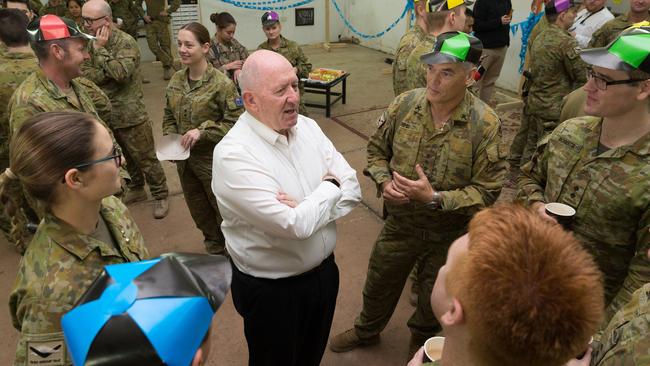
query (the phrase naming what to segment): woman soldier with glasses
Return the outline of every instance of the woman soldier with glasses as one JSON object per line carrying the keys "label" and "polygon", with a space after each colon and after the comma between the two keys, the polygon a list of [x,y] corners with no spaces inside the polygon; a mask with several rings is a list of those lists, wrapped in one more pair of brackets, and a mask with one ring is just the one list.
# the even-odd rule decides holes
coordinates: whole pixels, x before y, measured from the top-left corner
{"label": "woman soldier with glasses", "polygon": [[0,183],[0,197],[5,202],[9,217],[19,217],[14,210],[22,205],[14,199],[22,196],[13,193],[18,185],[45,207],[46,212],[21,261],[14,288],[10,297],[10,310],[14,327],[22,333],[17,347],[15,365],[38,364],[40,360],[48,360],[56,364],[68,364],[59,318],[74,305],[106,265],[143,260],[148,256],[141,233],[127,209],[113,194],[120,190],[120,167],[123,161],[121,151],[115,146],[107,129],[90,115],[77,112],[50,112],[37,115],[26,121],[12,139],[10,147],[10,167],[6,170]]}

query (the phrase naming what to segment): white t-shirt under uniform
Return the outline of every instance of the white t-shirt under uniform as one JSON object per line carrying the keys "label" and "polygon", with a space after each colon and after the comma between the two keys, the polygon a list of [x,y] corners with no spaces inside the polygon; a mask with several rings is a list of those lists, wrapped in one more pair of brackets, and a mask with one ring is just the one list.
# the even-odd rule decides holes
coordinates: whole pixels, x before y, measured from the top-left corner
{"label": "white t-shirt under uniform", "polygon": [[[240,117],[235,125],[214,149],[212,190],[215,194],[223,220],[221,228],[226,239],[226,246],[234,263],[240,271],[256,277],[276,279],[298,275],[316,267],[333,252],[336,241],[336,231],[335,220],[349,213],[361,200],[360,188],[356,173],[324,134],[314,120],[300,115],[296,125],[290,130],[288,139],[260,122],[246,111]],[[278,201],[276,195],[281,191],[298,202],[297,207],[292,208]],[[321,179],[329,172],[340,179],[341,188]]]}
{"label": "white t-shirt under uniform", "polygon": [[583,9],[577,14],[573,24],[568,31],[575,32],[575,37],[578,43],[581,48],[587,48],[594,32],[601,28],[606,22],[614,18],[613,14],[604,6],[602,9],[593,13],[589,13],[586,9]]}

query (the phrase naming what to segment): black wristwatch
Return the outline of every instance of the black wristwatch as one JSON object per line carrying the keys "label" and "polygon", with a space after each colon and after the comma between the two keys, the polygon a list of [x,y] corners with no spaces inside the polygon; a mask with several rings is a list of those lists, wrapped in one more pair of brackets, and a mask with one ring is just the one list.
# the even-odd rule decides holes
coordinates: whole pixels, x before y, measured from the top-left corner
{"label": "black wristwatch", "polygon": [[340,188],[340,183],[336,180],[332,178],[328,178],[328,179],[323,180],[329,182],[333,184],[338,188]]}

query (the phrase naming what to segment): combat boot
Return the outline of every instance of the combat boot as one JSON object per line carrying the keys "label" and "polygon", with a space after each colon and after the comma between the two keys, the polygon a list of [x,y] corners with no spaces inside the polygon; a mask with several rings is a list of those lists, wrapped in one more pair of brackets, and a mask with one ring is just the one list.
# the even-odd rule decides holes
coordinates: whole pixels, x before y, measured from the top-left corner
{"label": "combat boot", "polygon": [[169,199],[166,198],[162,199],[155,199],[154,204],[153,215],[155,219],[161,219],[167,216],[169,209],[168,200]]}
{"label": "combat boot", "polygon": [[172,75],[171,68],[169,67],[165,67],[163,71],[163,76],[164,80],[170,80]]}
{"label": "combat boot", "polygon": [[130,189],[123,195],[122,200],[124,204],[128,204],[147,200],[147,194],[144,188],[133,188],[135,189]]}
{"label": "combat boot", "polygon": [[347,352],[353,350],[354,348],[368,346],[376,344],[380,342],[380,335],[378,334],[373,336],[369,338],[363,339],[358,336],[354,327],[348,330],[333,337],[330,343],[329,347],[331,351],[338,353]]}

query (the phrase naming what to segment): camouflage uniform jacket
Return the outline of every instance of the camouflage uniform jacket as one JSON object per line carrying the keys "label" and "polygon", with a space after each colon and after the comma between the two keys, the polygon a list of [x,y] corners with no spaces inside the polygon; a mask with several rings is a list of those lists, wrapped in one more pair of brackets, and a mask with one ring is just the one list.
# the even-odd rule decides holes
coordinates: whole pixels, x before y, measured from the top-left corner
{"label": "camouflage uniform jacket", "polygon": [[109,2],[112,12],[112,16],[114,20],[118,18],[122,19],[124,24],[125,29],[136,26],[139,19],[144,17],[144,11],[141,6],[141,1],[139,2],[136,0],[118,0],[117,2],[109,0]]}
{"label": "camouflage uniform jacket", "polygon": [[[167,7],[165,6],[166,0],[144,0],[146,5],[147,10],[147,14],[154,20],[162,21],[168,23],[170,22],[171,17],[171,13],[175,12],[179,8],[181,4],[181,0],[171,0],[171,3]],[[165,16],[158,15],[165,9],[169,15]]]}
{"label": "camouflage uniform jacket", "polygon": [[50,6],[49,3],[41,8],[40,16],[41,15],[52,14],[61,17],[65,17],[67,13],[67,8],[64,0],[60,0],[62,1],[56,6]]}
{"label": "camouflage uniform jacket", "polygon": [[35,16],[39,16],[43,14],[42,11],[43,5],[40,0],[29,0],[29,3],[31,8],[34,13]]}
{"label": "camouflage uniform jacket", "polygon": [[417,88],[422,88],[426,87],[426,83],[427,65],[423,63],[420,59],[421,56],[432,51],[436,42],[436,37],[432,35],[429,35],[412,50],[407,59],[406,74],[406,82],[408,90],[411,90]]}
{"label": "camouflage uniform jacket", "polygon": [[407,60],[410,54],[417,45],[425,39],[427,35],[423,29],[418,25],[416,24],[408,31],[401,38],[398,45],[392,70],[393,78],[393,85],[395,96],[396,96],[408,90],[406,79],[407,65]]}
{"label": "camouflage uniform jacket", "polygon": [[558,120],[561,110],[562,98],[586,82],[587,65],[579,56],[577,52],[578,42],[566,31],[554,24],[551,24],[537,37],[532,45],[530,59],[530,71],[532,79],[527,100],[527,112],[547,120]]}
{"label": "camouflage uniform jacket", "polygon": [[499,146],[501,138],[499,118],[489,106],[467,91],[464,99],[456,108],[449,120],[440,130],[435,128],[426,96],[426,89],[415,89],[397,96],[378,121],[379,127],[367,144],[367,165],[363,173],[372,178],[379,188],[381,184],[390,180],[394,170],[408,179],[417,180],[416,164],[420,164],[433,188],[440,192],[442,197],[441,210],[432,210],[420,203],[410,203],[403,205],[385,204],[386,213],[408,221],[443,231],[456,230],[466,224],[475,212],[494,203],[500,193],[506,170],[505,154],[500,153]]}
{"label": "camouflage uniform jacket", "polygon": [[[93,282],[105,265],[143,260],[149,256],[143,238],[135,222],[126,207],[116,198],[112,196],[103,199],[100,213],[115,241],[115,246],[111,243],[105,243],[94,238],[80,233],[64,222],[49,214],[44,217],[20,264],[15,285],[8,301],[13,324],[21,333],[16,352],[16,359],[14,365],[42,365],[42,358],[30,349],[42,351],[44,346],[50,348],[61,345],[58,352],[49,357],[50,361],[49,365],[63,365],[63,362],[52,362],[55,358],[62,359],[66,352],[60,325],[60,317],[72,308],[79,298]],[[64,364],[70,364],[69,358]]]}
{"label": "camouflage uniform jacket", "polygon": [[632,300],[616,313],[605,329],[600,335],[600,339],[593,344],[592,365],[601,366],[641,366],[650,365],[650,282],[636,291],[632,296]]}
{"label": "camouflage uniform jacket", "polygon": [[183,69],[175,73],[167,86],[166,95],[166,103],[163,120],[163,134],[183,134],[192,129],[198,128],[201,134],[199,140],[192,149],[191,155],[208,155],[212,157],[214,147],[225,135],[235,123],[243,111],[237,90],[233,82],[209,63],[208,68],[203,77],[194,87],[190,87],[188,80],[188,68]]}
{"label": "camouflage uniform jacket", "polygon": [[281,39],[280,46],[278,49],[273,49],[269,43],[268,40],[260,44],[257,49],[263,49],[276,52],[282,55],[290,62],[292,66],[298,68],[297,76],[300,78],[309,78],[309,73],[312,69],[312,65],[307,58],[299,45],[295,42],[287,39],[280,35]]}
{"label": "camouflage uniform jacket", "polygon": [[31,74],[39,69],[37,59],[33,53],[21,53],[7,52],[0,56],[0,92],[0,169],[4,170],[8,166],[9,160],[9,148],[8,144],[9,132],[9,115],[7,109],[7,103],[13,93],[20,84]]}
{"label": "camouflage uniform jacket", "polygon": [[148,116],[144,105],[140,66],[140,51],[136,42],[131,36],[113,26],[111,34],[105,47],[97,49],[89,45],[91,59],[82,65],[82,69],[85,77],[92,81],[103,90],[110,100],[113,112],[109,127],[113,129],[132,127],[148,121]]}
{"label": "camouflage uniform jacket", "polygon": [[[589,48],[604,47],[616,38],[620,33],[622,31],[632,25],[632,22],[629,21],[629,14],[625,14],[617,17],[611,20],[606,23],[592,35],[592,38],[589,44]],[[650,12],[645,20],[650,21]]]}
{"label": "camouflage uniform jacket", "polygon": [[[104,118],[109,117],[111,108],[107,97],[96,85],[87,79],[79,78],[73,79],[70,83],[78,98],[81,105],[77,105],[76,101],[69,98],[51,81],[47,78],[41,69],[31,75],[17,88],[9,102],[8,108],[10,129],[11,135],[30,117],[42,112],[59,111],[80,111],[94,115],[98,120],[106,125]],[[99,114],[96,104],[101,107]]]}
{"label": "camouflage uniform jacket", "polygon": [[244,61],[249,56],[247,49],[236,40],[234,37],[229,45],[219,43],[216,36],[212,40],[208,55],[208,59],[214,67],[228,76],[232,79],[234,72],[231,70],[226,71],[223,66],[229,63],[240,60]]}
{"label": "camouflage uniform jacket", "polygon": [[650,247],[650,132],[631,145],[615,148],[597,155],[602,119],[595,117],[579,117],[565,122],[557,127],[553,133],[541,140],[531,161],[522,167],[522,174],[518,180],[519,198],[530,204],[537,202],[559,202],[569,205],[577,211],[572,224],[572,231],[594,257],[604,275],[606,302],[611,304],[607,315],[612,315],[631,299],[631,294],[644,284],[650,282],[650,264],[645,254]]}

